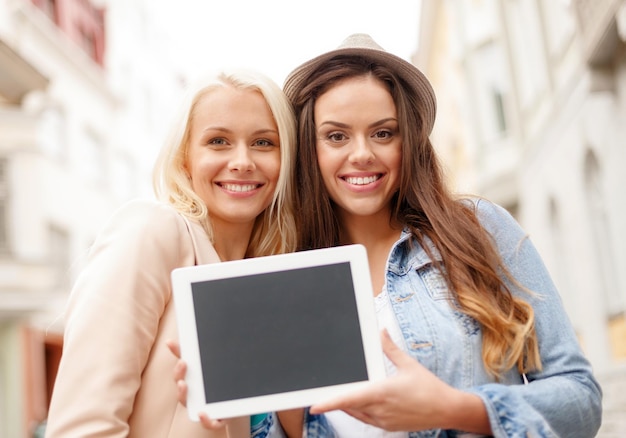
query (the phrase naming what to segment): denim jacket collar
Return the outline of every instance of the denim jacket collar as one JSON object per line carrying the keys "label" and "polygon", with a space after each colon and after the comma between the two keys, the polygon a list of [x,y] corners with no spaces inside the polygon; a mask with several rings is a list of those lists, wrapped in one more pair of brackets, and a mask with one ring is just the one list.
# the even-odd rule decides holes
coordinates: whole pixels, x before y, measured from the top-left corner
{"label": "denim jacket collar", "polygon": [[[391,249],[388,262],[388,269],[396,274],[402,275],[411,270],[419,269],[433,262],[433,260],[428,254],[422,245],[416,241],[407,226],[402,231],[400,238],[396,242]],[[433,257],[436,261],[441,262],[442,260],[440,253],[430,238],[424,237],[424,245],[428,247]]]}

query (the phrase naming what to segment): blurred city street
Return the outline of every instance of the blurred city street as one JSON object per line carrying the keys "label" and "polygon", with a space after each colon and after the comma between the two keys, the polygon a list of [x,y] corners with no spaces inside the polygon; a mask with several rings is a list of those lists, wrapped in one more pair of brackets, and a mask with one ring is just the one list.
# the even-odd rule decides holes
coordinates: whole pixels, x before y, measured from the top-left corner
{"label": "blurred city street", "polygon": [[[460,193],[473,193],[491,199],[511,212],[529,234],[547,264],[577,335],[604,389],[604,418],[598,438],[626,437],[626,123],[626,0],[437,0],[360,2],[361,13],[374,18],[380,8],[413,24],[409,27],[381,18],[376,29],[367,28],[381,44],[419,67],[431,81],[437,96],[437,118],[431,140],[442,159],[451,189]],[[152,198],[151,168],[185,86],[201,68],[221,61],[201,52],[189,57],[186,39],[215,40],[225,45],[224,34],[210,35],[211,20],[237,21],[237,17],[216,13],[206,17],[206,30],[195,24],[173,37],[165,11],[158,11],[150,0],[0,0],[0,438],[32,438],[45,420],[63,346],[63,308],[90,245],[109,216],[124,203],[135,198]],[[286,26],[277,43],[230,48],[230,64],[240,55],[280,83],[292,66],[341,42],[333,33],[331,42],[307,33],[324,33],[324,26],[338,27],[350,11],[327,13],[327,22],[308,22],[305,34],[295,34],[303,19],[293,14],[291,2],[277,2],[273,10],[271,2],[249,2],[257,21],[241,39],[249,45],[265,26]],[[162,1],[171,11],[184,3]],[[264,12],[285,17],[261,17]],[[409,11],[401,15],[394,7]]]}

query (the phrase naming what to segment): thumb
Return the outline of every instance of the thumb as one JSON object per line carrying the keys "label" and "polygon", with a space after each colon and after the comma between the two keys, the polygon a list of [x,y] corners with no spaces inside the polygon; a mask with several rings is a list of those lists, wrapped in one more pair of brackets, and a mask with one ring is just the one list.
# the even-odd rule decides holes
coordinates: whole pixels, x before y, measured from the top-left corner
{"label": "thumb", "polygon": [[395,344],[388,333],[387,329],[383,329],[381,333],[381,340],[383,351],[389,360],[398,368],[409,365],[414,362],[413,358],[406,353]]}
{"label": "thumb", "polygon": [[173,340],[165,341],[168,348],[176,357],[180,359],[181,356],[180,351],[180,346],[178,342]]}

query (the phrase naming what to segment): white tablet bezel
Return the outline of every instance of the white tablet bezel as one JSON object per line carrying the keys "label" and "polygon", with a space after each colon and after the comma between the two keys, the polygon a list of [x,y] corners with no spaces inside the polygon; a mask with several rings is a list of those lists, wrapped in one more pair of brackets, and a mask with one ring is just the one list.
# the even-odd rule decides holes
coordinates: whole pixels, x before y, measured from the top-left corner
{"label": "white tablet bezel", "polygon": [[[376,381],[385,377],[385,368],[373,297],[369,268],[365,247],[361,245],[348,245],[336,247],[212,264],[180,268],[173,270],[171,275],[181,354],[187,365],[186,381],[188,386],[187,407],[191,420],[198,421],[199,412],[204,412],[212,419],[222,419],[308,406],[354,389],[368,381]],[[349,262],[354,286],[356,307],[359,321],[368,380],[364,381],[217,402],[205,403],[204,387],[192,294],[192,284],[197,282],[326,265]]]}

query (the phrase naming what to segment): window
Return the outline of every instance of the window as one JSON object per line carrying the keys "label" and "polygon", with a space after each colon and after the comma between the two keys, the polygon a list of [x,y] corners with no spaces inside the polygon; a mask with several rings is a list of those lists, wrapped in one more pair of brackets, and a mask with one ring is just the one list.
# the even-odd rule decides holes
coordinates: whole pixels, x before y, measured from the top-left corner
{"label": "window", "polygon": [[513,201],[505,204],[503,202],[502,206],[518,221],[519,221],[519,204],[517,201]]}
{"label": "window", "polygon": [[568,260],[569,255],[564,237],[563,225],[561,211],[555,197],[552,197],[549,201],[548,209],[549,219],[549,237],[551,240],[551,248],[552,258],[551,273],[554,278],[555,283],[563,299],[564,306],[578,333],[580,321],[584,321],[576,311],[576,304],[578,299],[576,295],[577,289],[571,284],[571,280],[569,275]]}
{"label": "window", "polygon": [[497,89],[493,89],[492,96],[493,94],[495,116],[496,120],[496,127],[499,132],[505,132],[507,127],[505,111],[504,102],[504,97],[501,91]]}
{"label": "window", "polygon": [[33,0],[33,2],[53,23],[58,23],[57,4],[56,0]]}
{"label": "window", "polygon": [[8,184],[8,160],[5,158],[0,158],[0,254],[6,254],[9,250],[9,243],[8,238],[9,234],[8,229],[8,210],[7,208],[9,195]]}
{"label": "window", "polygon": [[82,132],[78,146],[80,151],[78,164],[81,173],[86,180],[98,186],[103,187],[106,182],[106,174],[107,174],[105,149],[99,136],[92,130],[86,127]]}
{"label": "window", "polygon": [[69,233],[64,229],[55,225],[49,225],[49,262],[54,272],[54,279],[55,277],[54,287],[60,287],[67,286],[69,282],[70,252],[70,243]]}
{"label": "window", "polygon": [[588,151],[584,165],[584,172],[586,195],[591,224],[592,237],[595,244],[595,257],[593,257],[597,262],[596,268],[598,272],[600,282],[599,286],[605,298],[605,304],[609,318],[621,314],[624,310],[624,303],[616,284],[613,251],[610,227],[605,206],[604,192],[602,182],[602,173],[599,161],[593,151]]}
{"label": "window", "polygon": [[84,29],[80,29],[80,44],[83,49],[88,55],[92,60],[97,60],[97,52],[95,39],[92,33]]}
{"label": "window", "polygon": [[491,38],[498,33],[499,22],[498,15],[498,6],[495,0],[475,0],[471,2],[465,1],[455,2],[455,6],[458,7],[462,16],[465,42],[470,46],[478,46]]}
{"label": "window", "polygon": [[[509,93],[509,82],[504,61],[505,57],[501,45],[496,41],[492,40],[476,50],[473,68],[476,73],[477,91],[478,115],[484,142],[488,145],[493,139],[498,139],[505,135],[508,127],[506,107],[506,103]],[[484,66],[490,66],[486,70]]]}
{"label": "window", "polygon": [[52,393],[62,353],[63,341],[63,335],[47,332],[45,336],[45,358],[47,397],[47,407],[49,408]]}
{"label": "window", "polygon": [[40,146],[46,155],[52,158],[62,160],[65,156],[66,152],[65,145],[65,123],[64,116],[60,109],[53,107],[49,107],[44,109],[40,116],[39,128],[38,133]]}
{"label": "window", "polygon": [[509,2],[510,7],[507,21],[511,43],[512,59],[516,73],[515,75],[520,91],[520,99],[522,108],[526,110],[533,106],[545,91],[548,85],[548,74],[544,54],[544,48],[538,10],[535,0],[514,0]]}
{"label": "window", "polygon": [[574,17],[571,11],[571,6],[569,0],[562,0],[558,1],[552,0],[542,0],[541,4],[544,16],[544,27],[546,35],[546,42],[548,46],[548,50],[551,57],[561,57],[567,46],[574,36],[576,26]]}

